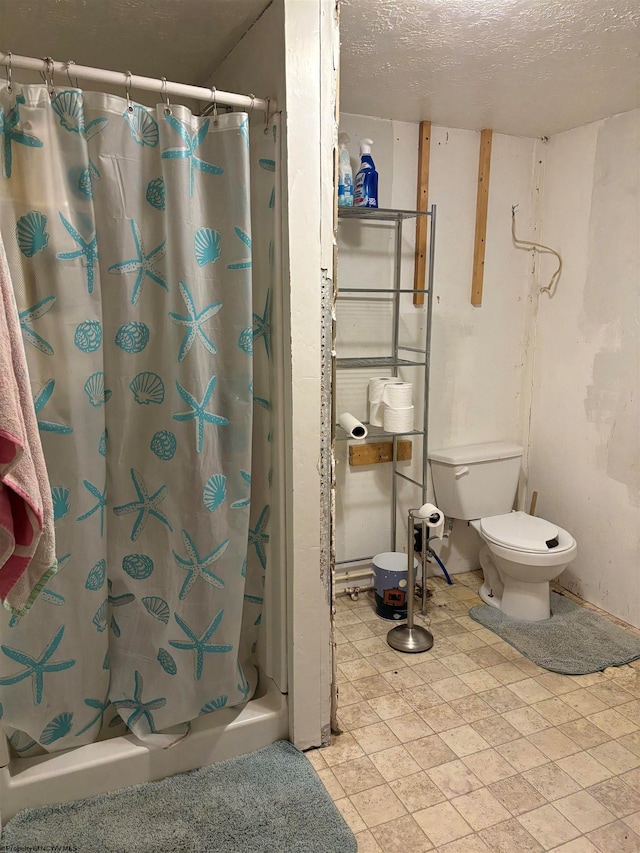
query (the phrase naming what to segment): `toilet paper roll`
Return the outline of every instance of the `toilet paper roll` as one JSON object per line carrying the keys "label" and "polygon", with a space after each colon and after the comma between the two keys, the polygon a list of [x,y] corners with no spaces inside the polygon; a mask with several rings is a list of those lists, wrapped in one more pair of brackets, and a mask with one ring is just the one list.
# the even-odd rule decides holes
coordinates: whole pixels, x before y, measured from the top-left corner
{"label": "toilet paper roll", "polygon": [[444,531],[445,519],[444,513],[435,505],[431,503],[425,503],[418,511],[414,513],[414,518],[424,519],[425,526],[430,529],[429,538],[437,538],[442,540]]}
{"label": "toilet paper roll", "polygon": [[370,402],[381,402],[383,397],[384,389],[386,384],[391,382],[395,383],[401,381],[394,377],[386,376],[374,377],[369,379],[368,390],[368,397]]}
{"label": "toilet paper roll", "polygon": [[352,414],[346,412],[339,415],[338,422],[353,439],[363,439],[367,437],[368,431],[364,424],[355,418]]}
{"label": "toilet paper roll", "polygon": [[413,430],[414,416],[414,407],[398,408],[393,409],[385,405],[383,424],[385,431],[393,433],[409,432]]}
{"label": "toilet paper roll", "polygon": [[404,409],[413,406],[413,384],[406,382],[386,383],[383,392],[383,403],[393,409]]}
{"label": "toilet paper roll", "polygon": [[380,402],[369,402],[369,425],[377,427],[382,427],[384,422],[384,403]]}
{"label": "toilet paper roll", "polygon": [[369,422],[372,426],[383,427],[384,410],[383,397],[386,384],[394,384],[400,382],[395,377],[384,376],[386,377],[375,377],[370,379],[368,387],[369,409]]}

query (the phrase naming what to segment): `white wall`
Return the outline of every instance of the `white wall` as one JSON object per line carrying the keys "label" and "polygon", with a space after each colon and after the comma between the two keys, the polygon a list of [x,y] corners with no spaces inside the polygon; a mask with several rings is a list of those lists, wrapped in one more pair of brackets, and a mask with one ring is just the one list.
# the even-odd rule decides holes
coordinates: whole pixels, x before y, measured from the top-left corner
{"label": "white wall", "polygon": [[[542,242],[560,250],[565,264],[554,299],[540,294],[537,320],[531,420],[528,489],[539,491],[538,514],[570,530],[578,541],[578,556],[561,577],[561,583],[587,600],[633,624],[640,625],[640,413],[639,409],[640,205],[640,110],[636,110],[554,136],[548,143],[542,214]],[[546,261],[538,284],[545,284],[554,263]]]}
{"label": "white wall", "polygon": [[[432,127],[429,202],[437,204],[437,222],[429,427],[431,448],[494,440],[521,441],[522,405],[521,393],[524,374],[523,345],[529,308],[527,297],[531,262],[528,253],[513,248],[510,233],[511,204],[519,204],[519,220],[528,228],[534,219],[535,179],[537,172],[537,141],[495,134],[493,140],[483,304],[476,309],[470,305],[479,145],[479,132]],[[389,549],[389,464],[349,469],[345,444],[337,443],[337,561]],[[414,208],[416,203],[418,124],[342,114],[339,127],[351,136],[350,150],[355,171],[359,138],[369,136],[375,140],[373,154],[380,177],[380,206]],[[389,257],[390,240],[374,236],[358,237],[357,223],[342,223],[339,234],[338,282],[341,287],[388,280],[391,273]],[[360,304],[349,302],[338,306],[338,356],[380,351],[388,303],[376,303],[366,312]],[[477,567],[478,546],[475,534],[459,521],[441,554],[451,572]],[[366,379],[369,373],[347,371],[338,374],[338,410],[353,409],[357,417],[366,415]],[[405,342],[418,346],[426,310],[414,307],[410,295],[402,300],[402,324]],[[413,286],[413,226],[408,226],[404,257],[404,285]],[[409,486],[401,490],[402,513],[420,497],[417,488]],[[419,440],[414,440],[414,461],[422,453]],[[405,535],[401,534],[398,550],[403,550]],[[419,465],[408,466],[418,475]]]}

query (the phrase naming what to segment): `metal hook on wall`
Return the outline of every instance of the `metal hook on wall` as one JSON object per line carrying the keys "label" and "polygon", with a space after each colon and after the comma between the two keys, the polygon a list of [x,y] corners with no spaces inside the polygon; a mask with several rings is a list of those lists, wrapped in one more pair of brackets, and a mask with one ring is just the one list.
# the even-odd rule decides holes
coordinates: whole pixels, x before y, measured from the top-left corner
{"label": "metal hook on wall", "polygon": [[70,85],[74,88],[79,88],[78,78],[76,76],[75,83],[72,81],[70,70],[71,70],[71,66],[76,64],[74,60],[67,60],[65,63],[65,69]]}
{"label": "metal hook on wall", "polygon": [[164,113],[167,115],[171,115],[171,107],[169,98],[167,90],[167,80],[166,76],[161,78],[162,86],[162,94],[165,101],[165,106]]}
{"label": "metal hook on wall", "polygon": [[126,73],[125,91],[126,95],[127,105],[127,110],[130,114],[134,112],[134,107],[131,98],[130,94],[131,90],[131,85],[132,73],[129,69]]}

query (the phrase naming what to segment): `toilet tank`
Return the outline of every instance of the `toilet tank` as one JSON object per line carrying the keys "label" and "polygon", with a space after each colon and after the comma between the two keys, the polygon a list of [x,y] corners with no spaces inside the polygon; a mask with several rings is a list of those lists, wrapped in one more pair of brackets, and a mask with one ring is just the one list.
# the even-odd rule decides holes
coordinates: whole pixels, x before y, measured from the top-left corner
{"label": "toilet tank", "polygon": [[501,441],[437,450],[429,452],[436,503],[447,517],[469,520],[507,513],[512,511],[516,495],[523,447]]}

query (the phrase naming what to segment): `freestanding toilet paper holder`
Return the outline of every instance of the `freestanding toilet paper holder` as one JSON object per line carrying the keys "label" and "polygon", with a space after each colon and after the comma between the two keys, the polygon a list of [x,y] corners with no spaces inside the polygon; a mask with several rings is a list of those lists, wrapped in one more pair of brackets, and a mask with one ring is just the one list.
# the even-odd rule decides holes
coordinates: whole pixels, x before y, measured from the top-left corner
{"label": "freestanding toilet paper holder", "polygon": [[422,523],[423,542],[425,540],[425,523],[429,521],[433,523],[437,522],[441,516],[435,513],[430,515],[425,514],[426,505],[420,508],[410,509],[408,513],[408,554],[407,593],[408,597],[407,606],[407,623],[392,628],[387,635],[387,642],[393,649],[405,653],[419,653],[429,650],[433,645],[434,641],[433,634],[423,627],[414,625],[415,593],[414,540],[414,530],[416,518]]}

